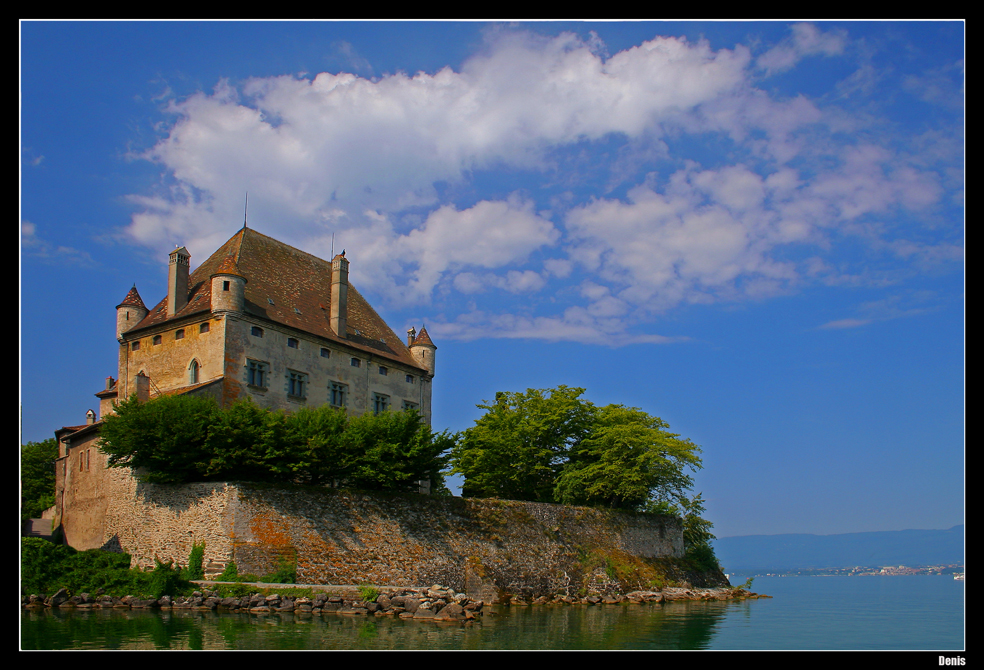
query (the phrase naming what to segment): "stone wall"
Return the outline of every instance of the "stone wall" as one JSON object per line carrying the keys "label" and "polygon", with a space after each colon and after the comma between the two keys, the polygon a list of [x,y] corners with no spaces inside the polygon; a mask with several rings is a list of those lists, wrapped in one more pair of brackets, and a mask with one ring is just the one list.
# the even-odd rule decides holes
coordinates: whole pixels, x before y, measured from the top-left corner
{"label": "stone wall", "polygon": [[194,542],[206,542],[206,561],[234,560],[240,573],[272,573],[282,560],[296,565],[298,583],[418,586],[438,583],[492,602],[500,592],[536,595],[578,591],[599,569],[637,575],[639,583],[627,585],[644,589],[654,561],[684,555],[681,519],[597,509],[489,499],[442,498],[410,494],[358,494],[310,488],[279,488],[248,484],[202,483],[174,486],[144,484],[130,478],[126,490],[118,490],[107,514],[105,529],[140,566],[151,566],[155,556],[184,564]]}

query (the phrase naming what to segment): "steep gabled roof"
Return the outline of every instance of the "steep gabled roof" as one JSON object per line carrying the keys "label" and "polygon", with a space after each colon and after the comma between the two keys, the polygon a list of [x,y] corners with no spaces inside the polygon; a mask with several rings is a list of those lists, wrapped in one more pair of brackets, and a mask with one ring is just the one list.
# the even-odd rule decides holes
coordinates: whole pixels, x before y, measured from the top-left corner
{"label": "steep gabled roof", "polygon": [[128,338],[143,329],[211,310],[211,276],[215,274],[236,274],[245,278],[245,313],[397,361],[416,368],[421,368],[403,342],[350,283],[347,292],[347,333],[345,338],[338,337],[330,327],[331,287],[331,263],[245,227],[240,230],[190,274],[188,303],[172,317],[167,318],[167,297],[161,300],[142,321],[123,336]]}

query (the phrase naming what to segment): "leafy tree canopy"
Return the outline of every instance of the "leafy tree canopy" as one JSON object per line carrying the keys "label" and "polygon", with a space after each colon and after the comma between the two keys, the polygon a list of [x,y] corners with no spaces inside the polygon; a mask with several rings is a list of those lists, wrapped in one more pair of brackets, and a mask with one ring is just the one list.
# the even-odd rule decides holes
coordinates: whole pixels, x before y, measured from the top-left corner
{"label": "leafy tree canopy", "polygon": [[53,437],[40,442],[29,442],[21,446],[21,519],[40,518],[43,512],[55,504],[55,461],[58,456],[58,444]]}
{"label": "leafy tree canopy", "polygon": [[441,472],[447,463],[447,454],[458,436],[446,432],[435,433],[421,421],[417,411],[392,412],[349,418],[344,411],[324,405],[291,413],[263,410],[246,398],[223,410],[211,398],[191,396],[164,396],[142,403],[133,398],[118,404],[115,414],[104,419],[101,447],[109,456],[109,467],[134,467],[147,481],[171,483],[199,480],[233,479],[247,481],[284,482],[375,490],[415,491],[419,480],[429,479],[434,492],[447,493]]}
{"label": "leafy tree canopy", "polygon": [[501,497],[511,499],[553,502],[556,482],[569,457],[570,450],[578,445],[590,432],[596,410],[592,404],[580,398],[585,389],[561,386],[550,390],[529,389],[524,393],[498,392],[494,404],[479,404],[487,412],[466,432],[452,454],[453,472],[466,475],[461,494],[467,497]]}
{"label": "leafy tree canopy", "polygon": [[497,393],[495,404],[478,405],[487,412],[465,433],[451,454],[452,472],[464,475],[463,495],[613,507],[621,509],[645,510],[660,502],[677,507],[694,484],[689,473],[701,468],[700,449],[694,443],[668,431],[668,423],[639,409],[616,405],[598,407],[581,397],[585,389],[562,386],[547,390],[528,389],[525,393]]}

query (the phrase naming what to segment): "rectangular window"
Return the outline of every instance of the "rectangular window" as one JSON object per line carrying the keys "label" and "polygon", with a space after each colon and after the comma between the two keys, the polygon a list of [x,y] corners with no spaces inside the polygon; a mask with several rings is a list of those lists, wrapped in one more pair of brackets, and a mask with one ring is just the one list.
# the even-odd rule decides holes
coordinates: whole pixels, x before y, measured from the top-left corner
{"label": "rectangular window", "polygon": [[413,384],[415,380],[413,375],[406,374],[406,382],[410,384]]}
{"label": "rectangular window", "polygon": [[136,351],[140,349],[140,341],[134,341],[131,346],[131,351]]}
{"label": "rectangular window", "polygon": [[330,357],[330,350],[326,348],[322,347],[320,350],[320,353],[321,357],[328,358]]}
{"label": "rectangular window", "polygon": [[230,291],[230,281],[223,281],[223,291],[226,292]]}
{"label": "rectangular window", "polygon": [[209,332],[210,328],[209,323],[205,322],[200,325],[200,333],[205,333]]}
{"label": "rectangular window", "polygon": [[255,387],[266,388],[268,379],[269,367],[268,363],[247,359],[247,385]]}
{"label": "rectangular window", "polygon": [[162,337],[161,335],[158,335],[154,336],[152,341],[154,346],[155,345],[160,345],[162,342]]}
{"label": "rectangular window", "polygon": [[289,348],[295,348],[295,349],[299,348],[299,342],[297,339],[293,338],[288,338],[287,343]]}
{"label": "rectangular window", "polygon": [[307,375],[296,371],[288,370],[287,381],[287,391],[288,395],[299,398],[304,398],[306,393],[307,379]]}
{"label": "rectangular window", "polygon": [[255,326],[251,327],[251,335],[258,337],[263,337],[263,329],[259,327]]}
{"label": "rectangular window", "polygon": [[180,329],[175,332],[175,338],[176,340],[183,339],[185,335],[185,333],[184,329]]}
{"label": "rectangular window", "polygon": [[417,410],[419,404],[404,400],[402,403],[402,410]]}
{"label": "rectangular window", "polygon": [[361,360],[357,358],[351,358],[350,366],[358,368],[361,367]]}
{"label": "rectangular window", "polygon": [[347,386],[336,382],[331,382],[329,389],[329,405],[336,407],[344,407],[347,393]]}
{"label": "rectangular window", "polygon": [[389,397],[385,395],[374,393],[373,396],[373,410],[374,414],[379,414],[389,409]]}
{"label": "rectangular window", "polygon": [[387,376],[388,374],[388,368],[387,368],[383,366],[379,366],[378,368],[379,374],[383,376]]}

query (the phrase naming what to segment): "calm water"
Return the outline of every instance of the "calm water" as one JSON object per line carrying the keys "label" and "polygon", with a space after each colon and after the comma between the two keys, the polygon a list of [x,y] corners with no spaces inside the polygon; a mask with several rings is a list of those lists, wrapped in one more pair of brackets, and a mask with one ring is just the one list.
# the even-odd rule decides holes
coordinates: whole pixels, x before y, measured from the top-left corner
{"label": "calm water", "polygon": [[205,612],[104,610],[23,612],[21,619],[22,649],[442,649],[446,650],[601,649],[826,650],[923,650],[948,651],[964,649],[964,584],[947,576],[901,576],[889,577],[756,577],[752,589],[774,598],[733,602],[688,602],[659,605],[635,605],[495,608],[480,625],[467,626],[386,618],[282,614],[257,615]]}

